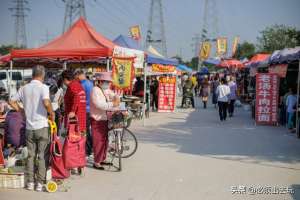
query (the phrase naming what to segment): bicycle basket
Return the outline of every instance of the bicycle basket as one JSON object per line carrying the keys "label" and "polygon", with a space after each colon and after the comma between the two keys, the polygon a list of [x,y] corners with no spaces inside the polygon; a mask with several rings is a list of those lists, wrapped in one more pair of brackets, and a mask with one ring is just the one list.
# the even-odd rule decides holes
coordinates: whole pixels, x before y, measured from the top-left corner
{"label": "bicycle basket", "polygon": [[125,126],[125,117],[123,113],[121,112],[116,112],[112,114],[111,119],[111,123],[113,128],[121,128]]}

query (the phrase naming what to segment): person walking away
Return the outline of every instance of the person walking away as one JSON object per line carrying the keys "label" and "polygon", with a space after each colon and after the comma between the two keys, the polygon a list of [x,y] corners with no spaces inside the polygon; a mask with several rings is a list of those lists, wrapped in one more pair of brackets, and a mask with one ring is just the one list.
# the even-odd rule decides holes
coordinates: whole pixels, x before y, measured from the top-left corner
{"label": "person walking away", "polygon": [[211,85],[212,95],[212,103],[216,109],[216,106],[218,102],[218,96],[216,92],[217,88],[219,85],[220,84],[218,76],[216,75],[214,78],[214,79]]}
{"label": "person walking away", "polygon": [[295,87],[292,88],[292,93],[287,97],[286,102],[287,111],[288,121],[287,126],[290,132],[293,132],[294,130],[294,117],[296,112],[297,96],[297,91]]}
{"label": "person walking away", "polygon": [[[69,70],[65,70],[62,74],[62,78],[64,83],[67,87],[67,89],[64,97],[65,113],[65,124],[67,124],[68,120],[74,118],[78,119],[79,131],[81,132],[82,136],[85,136],[86,132],[86,96],[84,90],[81,85],[79,79],[74,79],[74,74]],[[84,173],[84,168],[78,168],[77,170],[75,169],[71,171],[75,174],[78,169],[78,175],[83,175]]]}
{"label": "person walking away", "polygon": [[19,101],[23,104],[23,108],[26,118],[26,143],[28,150],[28,157],[25,170],[26,172],[27,186],[25,187],[29,190],[34,190],[34,186],[36,186],[36,191],[43,191],[43,185],[46,180],[46,170],[48,166],[49,162],[49,151],[50,137],[48,129],[48,116],[49,114],[49,119],[53,121],[55,119],[55,115],[52,109],[49,93],[49,88],[43,83],[45,76],[45,71],[44,66],[38,65],[33,68],[32,73],[33,78],[31,82],[20,88],[17,94],[10,99],[9,103],[12,108],[18,112],[22,110],[18,104]]}
{"label": "person walking away", "polygon": [[83,70],[79,69],[75,71],[75,78],[80,80],[82,86],[85,92],[86,96],[86,138],[87,136],[86,143],[86,154],[88,157],[92,155],[92,148],[93,150],[91,129],[90,120],[90,98],[91,92],[93,88],[93,82],[87,79],[85,75]]}
{"label": "person walking away", "polygon": [[144,97],[144,81],[140,78],[142,77],[138,77],[136,78],[137,80],[134,85],[133,94],[134,95],[138,97]]}
{"label": "person walking away", "polygon": [[188,75],[184,75],[183,80],[184,81],[183,84],[183,96],[182,103],[181,107],[183,108],[184,104],[186,103],[186,99],[189,98],[191,99],[192,107],[195,108],[195,105],[193,91],[193,84],[191,80],[189,79]]}
{"label": "person walking away", "polygon": [[94,164],[93,166],[95,169],[104,170],[103,165],[110,165],[110,163],[105,162],[106,158],[108,141],[108,122],[107,111],[115,107],[119,106],[120,100],[118,96],[113,93],[110,89],[112,78],[111,73],[107,72],[106,73],[102,73],[97,76],[94,88],[92,89],[90,102],[91,120],[91,125],[93,137]]}
{"label": "person walking away", "polygon": [[227,110],[229,98],[228,97],[230,94],[230,90],[229,86],[228,86],[225,78],[222,78],[221,81],[220,85],[217,87],[216,92],[218,98],[219,116],[221,121],[225,121],[227,117]]}
{"label": "person walking away", "polygon": [[209,83],[208,78],[204,78],[204,79],[201,86],[201,93],[200,93],[202,100],[203,104],[203,108],[206,109],[207,107],[207,103],[209,95]]}
{"label": "person walking away", "polygon": [[229,102],[228,114],[229,112],[229,117],[233,117],[234,112],[234,108],[235,102],[237,98],[237,85],[235,81],[235,79],[232,75],[230,78],[230,83],[229,81],[228,85],[230,89]]}

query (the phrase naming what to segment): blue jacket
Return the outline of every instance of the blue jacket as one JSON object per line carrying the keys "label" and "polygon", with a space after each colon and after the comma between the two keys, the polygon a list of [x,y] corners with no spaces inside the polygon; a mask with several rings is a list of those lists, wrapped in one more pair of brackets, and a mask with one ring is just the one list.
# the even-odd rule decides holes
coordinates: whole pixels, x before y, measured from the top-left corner
{"label": "blue jacket", "polygon": [[86,80],[82,80],[81,83],[82,86],[86,94],[86,110],[89,114],[90,110],[90,95],[93,88],[93,82],[89,80],[85,79]]}

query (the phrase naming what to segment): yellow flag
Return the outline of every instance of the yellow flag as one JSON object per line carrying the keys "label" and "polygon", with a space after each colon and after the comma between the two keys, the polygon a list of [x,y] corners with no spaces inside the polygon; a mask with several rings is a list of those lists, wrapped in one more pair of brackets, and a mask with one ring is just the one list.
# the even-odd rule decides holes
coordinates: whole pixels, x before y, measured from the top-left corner
{"label": "yellow flag", "polygon": [[210,42],[206,41],[201,44],[200,54],[199,56],[201,60],[205,60],[210,56],[211,46]]}
{"label": "yellow flag", "polygon": [[127,90],[131,90],[133,77],[134,76],[134,72],[133,68],[134,58],[129,58],[113,57],[112,62],[113,66],[112,73],[113,85],[118,89]]}
{"label": "yellow flag", "polygon": [[217,54],[220,56],[226,54],[227,50],[227,38],[223,37],[221,37],[217,39]]}
{"label": "yellow flag", "polygon": [[235,37],[234,40],[232,50],[232,57],[235,55],[239,41],[240,38],[239,37]]}
{"label": "yellow flag", "polygon": [[135,39],[136,40],[140,40],[141,38],[141,36],[140,27],[138,25],[130,27],[130,33],[131,37]]}

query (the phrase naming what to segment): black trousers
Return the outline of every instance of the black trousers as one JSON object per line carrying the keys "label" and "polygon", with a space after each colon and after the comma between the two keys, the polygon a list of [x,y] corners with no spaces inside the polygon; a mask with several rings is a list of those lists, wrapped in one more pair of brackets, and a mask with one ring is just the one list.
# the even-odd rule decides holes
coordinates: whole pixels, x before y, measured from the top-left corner
{"label": "black trousers", "polygon": [[88,113],[87,111],[86,116],[86,155],[88,156],[92,154],[93,150],[93,143],[91,129],[90,113]]}
{"label": "black trousers", "polygon": [[234,108],[235,100],[230,100],[229,107],[228,106],[228,111],[229,115],[231,115],[232,116],[234,112]]}
{"label": "black trousers", "polygon": [[221,121],[226,120],[227,116],[227,112],[228,102],[224,102],[218,101],[219,113],[220,119]]}

